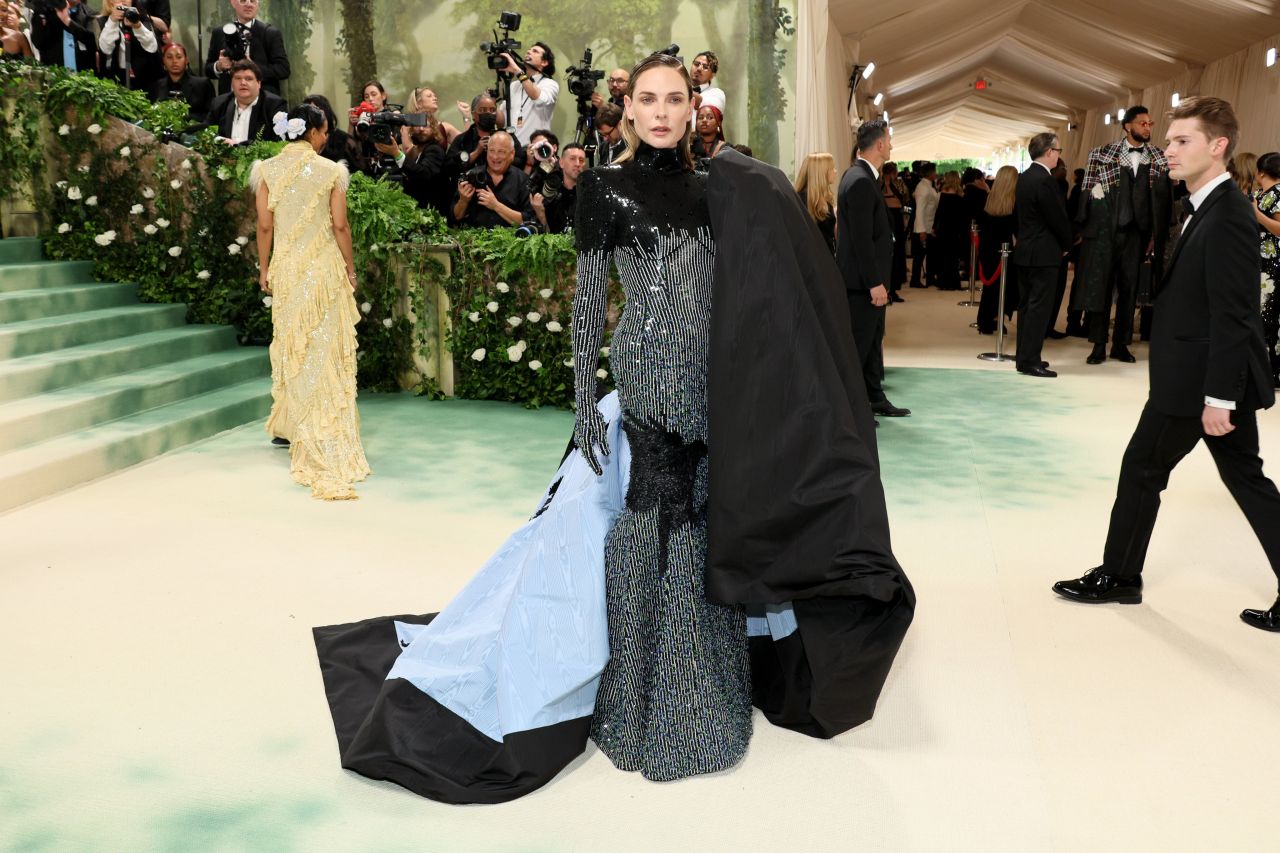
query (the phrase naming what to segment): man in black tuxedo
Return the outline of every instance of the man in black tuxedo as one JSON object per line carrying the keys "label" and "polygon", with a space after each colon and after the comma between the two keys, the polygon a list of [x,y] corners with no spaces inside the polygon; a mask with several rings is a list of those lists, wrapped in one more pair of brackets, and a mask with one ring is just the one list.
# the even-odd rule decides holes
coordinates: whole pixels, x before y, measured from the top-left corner
{"label": "man in black tuxedo", "polygon": [[[281,31],[265,22],[256,19],[260,0],[229,0],[235,16],[235,21],[227,26],[238,25],[249,30],[250,42],[244,58],[254,61],[261,70],[262,86],[275,95],[280,95],[280,83],[290,76],[291,71]],[[222,26],[212,31],[205,67],[205,76],[218,81],[219,94],[230,93],[231,76],[234,60],[225,51],[227,37]]]}
{"label": "man in black tuxedo", "polygon": [[63,66],[72,72],[85,71],[97,73],[98,51],[93,16],[80,0],[51,0],[51,2],[33,7],[31,26],[31,43],[39,51],[42,64],[53,66]]}
{"label": "man in black tuxedo", "polygon": [[288,112],[288,107],[284,99],[262,89],[261,72],[251,60],[241,60],[234,64],[232,74],[232,91],[213,100],[205,121],[206,125],[218,127],[218,137],[229,144],[239,144],[254,140],[261,130],[263,140],[274,141],[280,140],[273,127],[273,119],[277,112]]}
{"label": "man in black tuxedo", "polygon": [[1048,378],[1058,376],[1042,360],[1042,346],[1048,327],[1062,258],[1071,245],[1072,234],[1064,200],[1052,171],[1057,166],[1061,150],[1057,136],[1051,133],[1043,133],[1031,138],[1027,151],[1034,162],[1020,176],[1016,189],[1017,241],[1012,257],[1013,263],[1018,266],[1020,294],[1016,359],[1017,371],[1025,375]]}
{"label": "man in black tuxedo", "polygon": [[[1275,403],[1259,305],[1260,258],[1254,209],[1226,172],[1239,128],[1231,105],[1217,98],[1195,97],[1184,100],[1172,113],[1166,152],[1171,177],[1187,182],[1189,211],[1158,297],[1151,340],[1149,397],[1123,459],[1102,564],[1078,579],[1057,582],[1053,590],[1066,598],[1087,603],[1140,603],[1142,594],[1141,573],[1163,490],[1175,465],[1204,438],[1225,485],[1243,511],[1274,570],[1280,576],[1280,491],[1262,471],[1256,412]],[[1280,596],[1269,610],[1246,610],[1240,615],[1249,625],[1280,632]]]}
{"label": "man in black tuxedo", "polygon": [[862,122],[857,133],[857,152],[855,161],[842,178],[838,194],[836,259],[845,283],[857,353],[872,409],[877,414],[892,417],[908,416],[911,410],[896,407],[887,399],[883,390],[884,367],[882,348],[893,256],[893,229],[880,187],[880,170],[889,157],[892,147],[887,123],[881,120]]}

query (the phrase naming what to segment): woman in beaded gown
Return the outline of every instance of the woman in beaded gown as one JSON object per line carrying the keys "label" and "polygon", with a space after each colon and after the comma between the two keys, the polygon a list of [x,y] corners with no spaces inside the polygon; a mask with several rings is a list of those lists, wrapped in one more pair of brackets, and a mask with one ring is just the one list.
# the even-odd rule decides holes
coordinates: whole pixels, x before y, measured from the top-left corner
{"label": "woman in beaded gown", "polygon": [[305,103],[275,118],[277,133],[289,142],[278,156],[254,164],[249,182],[256,195],[261,289],[271,296],[273,338],[270,348],[273,406],[265,429],[271,436],[290,441],[291,475],[297,483],[311,487],[313,496],[325,500],[355,499],[353,484],[370,474],[360,438],[356,394],[356,324],[361,318],[354,299],[355,278],[350,232],[346,217],[347,168],[318,156],[327,139],[328,123],[321,109]]}

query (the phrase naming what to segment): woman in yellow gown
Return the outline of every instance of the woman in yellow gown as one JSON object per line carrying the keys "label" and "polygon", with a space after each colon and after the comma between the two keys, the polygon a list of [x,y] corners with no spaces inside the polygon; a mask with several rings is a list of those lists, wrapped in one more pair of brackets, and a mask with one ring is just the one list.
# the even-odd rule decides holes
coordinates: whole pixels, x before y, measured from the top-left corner
{"label": "woman in yellow gown", "polygon": [[261,262],[260,287],[272,297],[273,340],[270,346],[273,406],[266,427],[268,434],[291,442],[291,475],[297,483],[310,486],[314,497],[326,500],[355,499],[354,484],[370,474],[360,438],[356,394],[356,323],[361,319],[354,297],[356,282],[346,204],[347,168],[318,156],[330,132],[324,114],[313,105],[305,104],[275,116],[276,133],[289,143],[278,156],[254,164],[249,182],[256,196],[258,249]]}

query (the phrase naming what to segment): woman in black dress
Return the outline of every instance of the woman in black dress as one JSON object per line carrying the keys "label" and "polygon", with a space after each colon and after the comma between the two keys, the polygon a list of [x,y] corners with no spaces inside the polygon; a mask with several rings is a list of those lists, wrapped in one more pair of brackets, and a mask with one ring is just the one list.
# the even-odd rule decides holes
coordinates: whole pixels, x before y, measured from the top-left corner
{"label": "woman in black dress", "polygon": [[835,198],[834,185],[838,176],[833,155],[824,152],[807,155],[799,170],[794,186],[805,208],[818,227],[831,253],[835,254]]}
{"label": "woman in black dress", "polygon": [[[996,329],[1002,257],[999,252],[1003,243],[1012,248],[1017,227],[1015,204],[1018,170],[1012,166],[1004,166],[998,172],[984,207],[978,216],[979,238],[977,278],[982,287],[982,291],[977,320],[978,330],[981,334],[994,334]],[[1011,317],[1018,300],[1012,265],[1009,267],[1006,286],[1005,317]]]}
{"label": "woman in black dress", "polygon": [[960,290],[960,263],[969,229],[959,173],[952,170],[944,175],[934,226],[935,235],[931,243],[930,262],[935,263],[938,275],[938,288],[942,290]]}

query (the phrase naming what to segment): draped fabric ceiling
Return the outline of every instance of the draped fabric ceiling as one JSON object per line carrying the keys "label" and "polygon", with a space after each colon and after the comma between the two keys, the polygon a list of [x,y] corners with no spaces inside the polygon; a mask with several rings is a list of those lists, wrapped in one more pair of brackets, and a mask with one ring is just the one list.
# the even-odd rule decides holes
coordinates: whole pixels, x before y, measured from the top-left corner
{"label": "draped fabric ceiling", "polygon": [[[1280,43],[1280,0],[1072,0],[1068,2],[1021,0],[800,0],[798,50],[816,57],[812,78],[802,70],[798,82],[801,108],[807,103],[806,81],[829,104],[847,100],[851,65],[875,61],[876,71],[856,92],[862,119],[888,109],[894,130],[894,159],[986,158],[1005,146],[1022,146],[1031,135],[1047,129],[1065,132],[1068,122],[1081,126],[1090,139],[1062,140],[1075,150],[1119,136],[1116,126],[1099,128],[1103,114],[1137,102],[1167,81],[1183,81],[1181,94],[1234,94],[1199,90],[1207,66],[1268,39]],[[848,151],[839,106],[818,112],[816,126],[797,132],[797,155],[814,150]],[[1270,100],[1258,102],[1273,118],[1280,113],[1274,90],[1280,67],[1265,69],[1260,48],[1255,68],[1240,67],[1241,74],[1272,77]],[[1156,117],[1169,108],[1168,94],[1161,103],[1147,103]],[[979,76],[991,84],[985,92],[973,89]],[[883,105],[874,108],[868,99],[882,91]]]}

